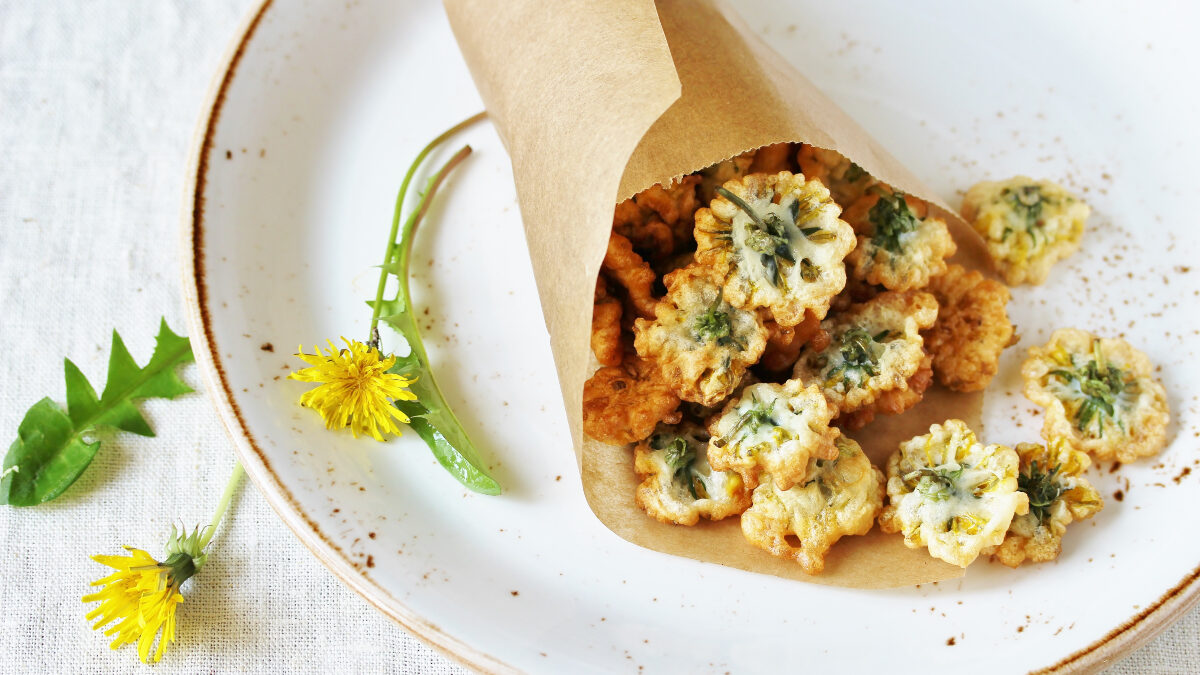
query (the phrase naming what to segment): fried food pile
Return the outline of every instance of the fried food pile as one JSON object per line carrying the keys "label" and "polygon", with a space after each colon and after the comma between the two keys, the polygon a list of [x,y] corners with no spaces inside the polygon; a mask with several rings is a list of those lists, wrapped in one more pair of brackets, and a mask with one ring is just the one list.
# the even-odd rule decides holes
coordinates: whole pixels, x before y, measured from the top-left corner
{"label": "fried food pile", "polygon": [[[827,552],[841,537],[866,534],[877,521],[884,532],[901,533],[907,545],[963,568],[983,554],[1010,566],[1056,559],[1067,523],[1096,514],[1104,503],[1082,474],[1093,456],[1124,461],[1157,452],[1165,442],[1166,397],[1146,357],[1123,342],[1071,330],[1057,332],[1045,348],[1034,348],[1023,370],[1028,397],[1046,408],[1043,445],[1023,442],[1015,448],[981,442],[963,421],[951,419],[901,444],[880,469],[842,432],[861,429],[881,414],[898,415],[918,404],[934,381],[955,392],[983,391],[997,374],[1001,353],[1017,340],[1007,314],[1010,289],[999,281],[947,261],[957,250],[946,223],[927,203],[876,179],[841,154],[807,145],[781,143],[746,153],[665,185],[656,185],[618,205],[595,293],[591,345],[599,367],[584,387],[584,433],[603,444],[634,444],[633,468],[641,478],[635,502],[658,521],[688,526],[739,515],[746,541],[818,575]],[[1041,282],[1054,262],[1077,249],[1088,207],[1053,183],[1019,177],[1003,183],[982,183],[968,192],[963,213],[984,238],[1007,283]]]}

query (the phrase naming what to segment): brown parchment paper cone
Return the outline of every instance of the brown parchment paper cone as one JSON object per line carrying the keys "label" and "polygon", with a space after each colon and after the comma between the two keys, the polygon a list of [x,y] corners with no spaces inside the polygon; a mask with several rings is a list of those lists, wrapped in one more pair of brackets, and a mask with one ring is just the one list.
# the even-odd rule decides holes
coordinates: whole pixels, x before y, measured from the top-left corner
{"label": "brown parchment paper cone", "polygon": [[[986,270],[986,250],[970,227],[793,67],[754,36],[728,7],[707,0],[598,0],[552,3],[535,0],[444,0],[450,23],[490,115],[509,152],[532,261],[587,500],[597,517],[615,533],[634,543],[666,553],[804,581],[859,588],[899,587],[961,576],[962,570],[905,547],[901,537],[878,533],[844,538],[830,551],[823,575],[807,576],[794,563],[776,558],[744,542],[737,518],[690,527],[664,525],[646,516],[634,503],[636,478],[629,449],[597,443],[581,436],[582,385],[596,367],[589,348],[592,296],[617,202],[651,186],[769,143],[802,141],[840,152],[881,180],[929,201],[947,222],[959,246],[958,262]],[[953,416],[977,426],[982,396],[954,394],[934,386],[921,404],[898,418],[883,417],[854,435],[878,466],[901,441]]]}

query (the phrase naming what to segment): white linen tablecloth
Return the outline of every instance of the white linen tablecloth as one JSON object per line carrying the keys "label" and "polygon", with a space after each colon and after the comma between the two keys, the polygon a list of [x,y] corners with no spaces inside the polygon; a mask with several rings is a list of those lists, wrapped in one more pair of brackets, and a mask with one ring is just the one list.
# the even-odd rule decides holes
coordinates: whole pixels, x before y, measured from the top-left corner
{"label": "white linen tablecloth", "polygon": [[[64,400],[62,356],[70,357],[98,387],[104,380],[111,328],[117,328],[140,363],[148,360],[160,315],[184,334],[177,239],[186,159],[205,90],[238,21],[258,0],[0,0],[0,431],[8,444],[26,408],[43,396]],[[58,501],[34,508],[0,508],[0,663],[4,672],[141,671],[133,646],[111,652],[106,637],[89,629],[80,597],[106,570],[87,556],[119,553],[123,543],[159,554],[172,522],[194,526],[208,521],[233,463],[233,451],[206,396],[195,393],[172,402],[148,401],[140,406],[159,436],[148,440],[125,433],[107,441],[82,479]],[[156,672],[346,672],[457,673],[463,670],[428,648],[341,585],[289,532],[250,483],[246,483],[212,546],[209,564],[185,589],[176,642]],[[1200,612],[1195,612],[1114,668],[1111,673],[1175,673],[1200,671]],[[187,367],[184,378],[199,387],[195,366]]]}

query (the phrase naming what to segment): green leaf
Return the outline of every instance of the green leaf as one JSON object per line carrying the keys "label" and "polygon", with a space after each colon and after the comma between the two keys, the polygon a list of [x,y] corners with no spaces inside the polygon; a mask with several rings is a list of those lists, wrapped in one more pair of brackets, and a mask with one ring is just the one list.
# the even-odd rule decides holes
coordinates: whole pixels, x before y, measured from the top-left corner
{"label": "green leaf", "polygon": [[68,413],[71,421],[74,425],[80,425],[97,415],[100,403],[93,388],[86,378],[74,363],[68,359],[64,359],[64,366],[66,385]]}
{"label": "green leaf", "polygon": [[0,498],[10,505],[27,506],[54,499],[73,483],[91,462],[100,445],[93,437],[102,426],[153,437],[154,433],[134,404],[134,400],[153,397],[170,398],[193,391],[178,376],[174,368],[193,359],[189,340],[173,333],[164,321],[160,325],[154,353],[146,368],[139,367],[118,334],[114,331],[106,385],[100,398],[76,364],[64,358],[67,412],[46,397],[28,410],[18,429],[18,437],[11,445],[4,461],[4,476],[0,483]]}
{"label": "green leaf", "polygon": [[[394,260],[386,264],[377,267],[387,273],[399,277],[404,272],[399,262]],[[371,304],[369,300],[367,304]]]}
{"label": "green leaf", "polygon": [[6,503],[19,506],[28,506],[53,499],[63,492],[82,472],[91,463],[100,442],[85,443],[75,432],[75,424],[50,398],[43,398],[28,410],[18,429],[18,437],[12,444],[5,458],[5,470],[16,467],[16,471],[9,472],[0,483],[0,496],[4,497]]}
{"label": "green leaf", "polygon": [[[386,317],[394,317],[406,314],[406,308],[404,302],[400,299],[388,300],[384,299],[379,301],[380,315],[380,320],[386,320]],[[371,300],[366,300],[367,307],[375,308],[376,303]]]}
{"label": "green leaf", "polygon": [[422,438],[433,453],[439,464],[464,485],[473,491],[488,495],[499,495],[501,491],[500,485],[459,451],[452,442],[427,420],[424,416],[428,411],[422,413],[425,407],[416,402],[401,401],[396,403],[397,407],[410,417],[409,427]]}

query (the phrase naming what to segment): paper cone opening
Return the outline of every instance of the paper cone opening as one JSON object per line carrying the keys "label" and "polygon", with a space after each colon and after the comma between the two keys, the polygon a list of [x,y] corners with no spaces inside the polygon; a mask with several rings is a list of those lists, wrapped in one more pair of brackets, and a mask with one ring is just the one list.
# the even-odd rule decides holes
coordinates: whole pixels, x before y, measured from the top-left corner
{"label": "paper cone opening", "polygon": [[[753,149],[780,142],[804,142],[841,153],[881,181],[927,201],[948,226],[959,248],[955,262],[988,270],[986,249],[970,227],[793,67],[758,40],[726,6],[701,0],[614,0],[558,5],[551,14],[536,0],[510,1],[499,7],[481,0],[444,0],[451,25],[494,123],[510,152],[525,230],[586,497],[596,516],[619,536],[639,545],[667,553],[805,581],[858,588],[898,587],[957,577],[964,571],[904,546],[902,537],[872,533],[842,538],[828,554],[824,574],[809,577],[793,562],[774,557],[745,543],[736,518],[685,527],[662,524],[645,515],[634,503],[637,479],[629,449],[584,439],[581,426],[583,384],[596,367],[589,348],[592,295],[611,228],[615,203],[645,189]],[[853,436],[879,467],[901,440],[926,432],[930,424],[955,417],[977,426],[983,396],[953,393],[935,386],[918,406],[900,416],[881,418]]]}

